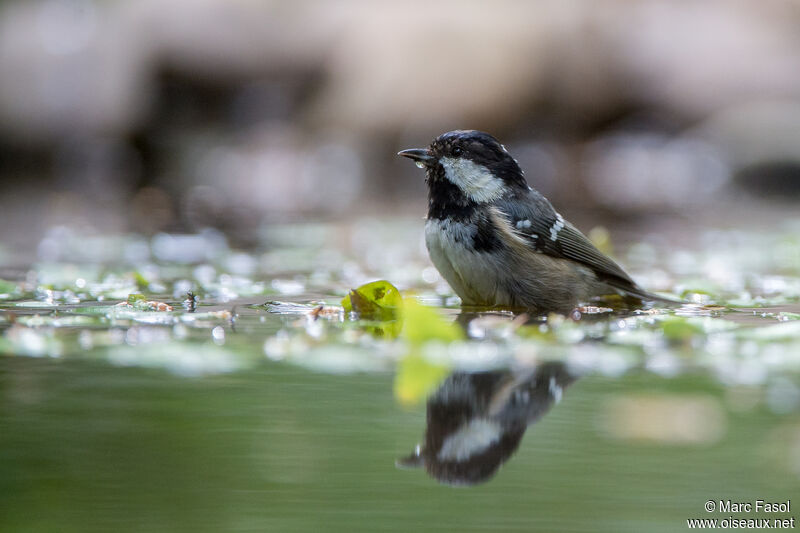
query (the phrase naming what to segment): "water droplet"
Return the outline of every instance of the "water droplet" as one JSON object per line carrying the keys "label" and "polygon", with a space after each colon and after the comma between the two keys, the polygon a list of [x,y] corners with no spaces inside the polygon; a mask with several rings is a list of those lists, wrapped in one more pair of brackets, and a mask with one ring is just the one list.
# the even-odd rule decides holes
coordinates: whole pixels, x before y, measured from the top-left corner
{"label": "water droplet", "polygon": [[418,168],[423,169],[425,167],[424,163],[420,161],[416,161],[415,164]]}

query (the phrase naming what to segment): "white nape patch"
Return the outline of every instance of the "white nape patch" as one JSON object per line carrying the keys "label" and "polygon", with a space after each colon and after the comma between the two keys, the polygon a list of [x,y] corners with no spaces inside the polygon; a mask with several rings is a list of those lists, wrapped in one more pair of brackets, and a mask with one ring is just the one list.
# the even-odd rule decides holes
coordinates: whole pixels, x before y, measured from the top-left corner
{"label": "white nape patch", "polygon": [[563,392],[563,388],[557,384],[555,377],[550,377],[548,386],[549,394],[553,397],[554,403],[559,403],[562,397]]}
{"label": "white nape patch", "polygon": [[553,241],[557,241],[558,233],[564,228],[565,224],[564,220],[560,214],[556,213],[557,217],[556,221],[550,229],[550,239]]}
{"label": "white nape patch", "polygon": [[474,419],[446,438],[437,456],[440,461],[455,461],[459,462],[467,460],[477,453],[481,453],[494,443],[500,440],[501,428],[498,423],[487,419]]}
{"label": "white nape patch", "polygon": [[445,171],[445,177],[451,182],[460,188],[465,195],[477,203],[485,203],[499,199],[504,193],[506,189],[504,182],[495,176],[485,167],[463,158],[452,158],[444,157],[439,160]]}
{"label": "white nape patch", "polygon": [[530,228],[532,224],[531,221],[526,219],[527,220],[520,220],[516,222],[516,227],[517,229],[521,229]]}

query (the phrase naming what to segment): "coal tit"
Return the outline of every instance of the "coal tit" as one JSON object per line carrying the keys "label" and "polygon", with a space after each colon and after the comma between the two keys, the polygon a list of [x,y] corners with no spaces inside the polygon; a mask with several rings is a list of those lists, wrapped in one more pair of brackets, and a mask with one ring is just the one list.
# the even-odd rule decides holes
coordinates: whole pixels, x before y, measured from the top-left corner
{"label": "coal tit", "polygon": [[465,305],[523,308],[537,312],[568,312],[579,305],[600,297],[617,294],[640,302],[661,300],[638,286],[617,264],[601,252],[577,229],[560,215],[546,198],[529,186],[518,163],[498,140],[486,133],[473,130],[459,130],[441,134],[428,148],[403,150],[397,154],[409,158],[425,169],[428,189],[428,210],[425,231],[425,239],[431,260]]}

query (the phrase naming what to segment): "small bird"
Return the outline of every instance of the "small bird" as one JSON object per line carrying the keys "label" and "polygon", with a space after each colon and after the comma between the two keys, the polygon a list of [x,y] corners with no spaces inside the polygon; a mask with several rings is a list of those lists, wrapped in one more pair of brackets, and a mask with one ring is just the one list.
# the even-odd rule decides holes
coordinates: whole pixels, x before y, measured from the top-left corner
{"label": "small bird", "polygon": [[580,305],[605,296],[616,295],[635,299],[641,303],[663,299],[642,289],[613,261],[601,252],[577,229],[560,215],[543,195],[529,186],[519,165],[500,142],[489,134],[474,130],[456,130],[439,135],[428,148],[403,150],[397,154],[409,158],[425,169],[428,189],[428,210],[425,231],[426,245],[433,264],[466,305],[522,308],[539,313],[568,312]]}

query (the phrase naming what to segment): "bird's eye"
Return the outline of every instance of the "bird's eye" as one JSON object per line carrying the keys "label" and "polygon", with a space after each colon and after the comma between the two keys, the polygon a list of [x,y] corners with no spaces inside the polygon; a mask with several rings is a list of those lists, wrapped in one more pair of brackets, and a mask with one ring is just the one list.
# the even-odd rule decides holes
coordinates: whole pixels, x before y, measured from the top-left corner
{"label": "bird's eye", "polygon": [[454,147],[451,152],[453,156],[460,156],[463,152],[462,148],[458,147]]}

